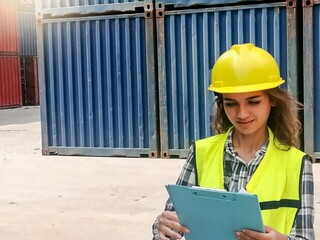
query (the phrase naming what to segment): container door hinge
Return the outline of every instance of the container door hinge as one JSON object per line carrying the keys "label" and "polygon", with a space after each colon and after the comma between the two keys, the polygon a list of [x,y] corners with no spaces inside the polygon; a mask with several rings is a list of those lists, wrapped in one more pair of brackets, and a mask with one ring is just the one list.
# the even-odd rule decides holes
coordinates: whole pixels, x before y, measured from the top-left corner
{"label": "container door hinge", "polygon": [[156,17],[159,18],[164,18],[165,12],[164,4],[162,3],[157,3],[156,6]]}
{"label": "container door hinge", "polygon": [[40,26],[41,25],[42,25],[43,16],[41,12],[37,12],[36,15],[36,25]]}
{"label": "container door hinge", "polygon": [[302,6],[305,7],[312,7],[314,4],[314,0],[303,0]]}
{"label": "container door hinge", "polygon": [[146,5],[145,3],[144,10],[145,14],[145,18],[153,18],[154,14],[154,10],[153,5],[152,3],[147,3]]}
{"label": "container door hinge", "polygon": [[296,8],[297,4],[297,0],[287,0],[286,3],[286,7],[289,8]]}

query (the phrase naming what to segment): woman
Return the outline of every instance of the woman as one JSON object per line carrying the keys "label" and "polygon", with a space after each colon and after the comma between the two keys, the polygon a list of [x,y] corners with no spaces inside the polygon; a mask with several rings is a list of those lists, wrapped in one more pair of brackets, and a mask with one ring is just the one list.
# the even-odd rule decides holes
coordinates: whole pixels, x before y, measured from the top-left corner
{"label": "woman", "polygon": [[[208,90],[214,91],[217,97],[217,109],[213,126],[218,135],[194,142],[190,149],[187,160],[176,184],[191,186],[195,185],[223,189],[234,192],[244,188],[249,192],[258,195],[263,219],[265,226],[265,232],[261,233],[245,229],[234,233],[237,238],[243,240],[264,239],[268,240],[305,239],[311,240],[315,239],[313,225],[314,214],[313,201],[313,179],[311,157],[298,150],[301,125],[298,119],[297,111],[300,106],[288,93],[278,87],[285,81],[281,79],[277,64],[273,57],[266,51],[251,44],[242,44],[233,46],[216,61],[212,71],[212,82]],[[169,198],[164,212],[158,216],[153,226],[154,239],[181,239],[183,234],[187,234],[190,230],[180,224]]]}

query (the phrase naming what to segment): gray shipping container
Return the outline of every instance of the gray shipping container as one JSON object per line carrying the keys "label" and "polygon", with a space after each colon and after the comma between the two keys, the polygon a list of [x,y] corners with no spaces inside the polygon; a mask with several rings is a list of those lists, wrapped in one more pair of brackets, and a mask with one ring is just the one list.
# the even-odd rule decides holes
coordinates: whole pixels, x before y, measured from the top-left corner
{"label": "gray shipping container", "polygon": [[290,5],[284,2],[265,4],[256,4],[200,9],[166,10],[164,5],[156,5],[157,25],[159,93],[161,157],[165,158],[172,157],[186,157],[189,146],[193,141],[213,135],[210,125],[213,115],[212,106],[214,95],[207,89],[210,83],[210,75],[212,67],[217,58],[233,44],[251,42],[269,51],[275,58],[279,65],[282,78],[286,80],[285,86],[296,98],[298,93],[297,66],[297,11],[295,1]]}
{"label": "gray shipping container", "polygon": [[48,19],[37,19],[42,23],[37,26],[41,112],[43,154],[139,157],[143,156],[158,157],[158,140],[155,80],[154,65],[155,67],[153,20],[152,12],[146,13],[126,14],[111,16],[101,16],[74,18]]}
{"label": "gray shipping container", "polygon": [[36,30],[36,22],[35,15],[34,13],[22,12],[18,12],[19,28],[19,54],[25,56],[36,56],[37,54],[37,49]]}

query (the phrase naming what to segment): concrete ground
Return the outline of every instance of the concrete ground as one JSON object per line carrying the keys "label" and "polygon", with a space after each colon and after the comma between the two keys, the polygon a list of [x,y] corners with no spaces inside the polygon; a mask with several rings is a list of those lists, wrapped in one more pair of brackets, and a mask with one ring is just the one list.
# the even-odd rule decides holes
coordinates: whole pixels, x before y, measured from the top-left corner
{"label": "concrete ground", "polygon": [[[148,159],[88,157],[41,156],[41,140],[39,107],[25,107],[15,109],[0,110],[0,235],[1,240],[86,240],[91,239],[98,240],[115,239],[119,240],[136,239],[151,239],[151,226],[156,216],[162,211],[167,195],[164,185],[168,183],[174,183],[185,160],[173,159]],[[314,167],[315,184],[316,236],[320,238],[320,163],[316,163]]]}

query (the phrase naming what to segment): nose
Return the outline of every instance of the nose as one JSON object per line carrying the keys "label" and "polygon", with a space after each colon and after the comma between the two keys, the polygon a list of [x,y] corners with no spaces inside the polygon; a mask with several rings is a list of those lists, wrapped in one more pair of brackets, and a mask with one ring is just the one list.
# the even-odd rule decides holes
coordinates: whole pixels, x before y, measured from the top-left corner
{"label": "nose", "polygon": [[248,117],[249,115],[249,111],[248,107],[244,104],[240,104],[238,108],[237,118],[238,117],[240,119],[244,119]]}

